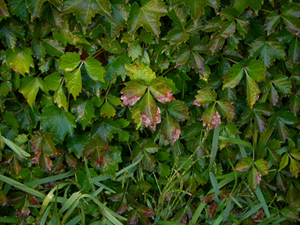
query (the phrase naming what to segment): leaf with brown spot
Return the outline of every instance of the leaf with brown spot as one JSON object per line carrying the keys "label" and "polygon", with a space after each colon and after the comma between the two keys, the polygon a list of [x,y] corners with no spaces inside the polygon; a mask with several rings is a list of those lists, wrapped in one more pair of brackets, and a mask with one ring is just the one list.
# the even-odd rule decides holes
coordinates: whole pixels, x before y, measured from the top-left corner
{"label": "leaf with brown spot", "polygon": [[150,69],[150,67],[143,65],[145,64],[135,62],[134,64],[127,65],[125,64],[126,71],[129,76],[130,76],[131,80],[143,80],[148,86],[151,82],[151,81],[155,79],[156,77],[155,73]]}
{"label": "leaf with brown spot", "polygon": [[139,213],[147,217],[151,217],[156,215],[154,211],[150,208],[147,207],[143,205],[141,206],[139,206],[138,209]]}
{"label": "leaf with brown spot", "polygon": [[155,79],[151,82],[150,86],[150,90],[153,96],[160,102],[164,104],[165,104],[168,102],[175,100],[175,98],[171,95],[174,95],[170,92],[172,92],[172,89],[171,89],[167,86],[167,82],[159,79]]}
{"label": "leaf with brown spot", "polygon": [[240,172],[244,172],[248,171],[251,167],[253,162],[253,159],[249,157],[247,158],[242,158],[240,162],[238,163],[237,164],[235,168],[236,171]]}
{"label": "leaf with brown spot", "polygon": [[126,106],[127,105],[133,106],[144,94],[147,88],[145,81],[138,79],[137,80],[133,80],[129,82],[125,83],[126,87],[122,89],[120,93],[122,94],[121,99],[122,101],[123,99],[122,107]]}
{"label": "leaf with brown spot", "polygon": [[196,93],[199,93],[194,97],[196,98],[194,102],[193,101],[193,105],[197,105],[199,108],[201,105],[205,105],[206,103],[210,103],[214,102],[217,98],[217,94],[214,90],[207,88],[205,89],[200,90]]}
{"label": "leaf with brown spot", "polygon": [[8,203],[8,199],[4,191],[0,189],[0,205],[2,206],[6,206]]}
{"label": "leaf with brown spot", "polygon": [[161,134],[163,138],[166,143],[171,143],[172,147],[173,146],[175,142],[179,139],[181,131],[179,124],[166,112],[166,115],[161,127]]}
{"label": "leaf with brown spot", "polygon": [[216,109],[215,105],[212,105],[206,110],[201,119],[203,120],[203,126],[207,126],[208,125],[210,129],[216,128],[220,123],[221,125],[221,118],[217,110]]}
{"label": "leaf with brown spot", "polygon": [[254,167],[252,167],[252,168],[249,175],[249,179],[251,187],[255,190],[259,185],[261,181],[261,176],[262,176],[260,172]]}
{"label": "leaf with brown spot", "polygon": [[76,158],[74,158],[71,154],[67,153],[65,155],[66,162],[69,166],[74,168],[75,170],[76,168],[77,161]]}
{"label": "leaf with brown spot", "polygon": [[23,217],[27,218],[29,216],[30,212],[29,208],[28,208],[23,212],[19,209],[16,210],[16,216],[19,217]]}
{"label": "leaf with brown spot", "polygon": [[232,102],[227,101],[229,100],[222,99],[220,100],[218,100],[218,105],[221,111],[225,117],[229,120],[234,120],[235,113],[235,109]]}
{"label": "leaf with brown spot", "polygon": [[135,210],[133,209],[129,212],[128,217],[127,224],[132,225],[133,225],[137,224],[139,220],[138,219],[138,212]]}

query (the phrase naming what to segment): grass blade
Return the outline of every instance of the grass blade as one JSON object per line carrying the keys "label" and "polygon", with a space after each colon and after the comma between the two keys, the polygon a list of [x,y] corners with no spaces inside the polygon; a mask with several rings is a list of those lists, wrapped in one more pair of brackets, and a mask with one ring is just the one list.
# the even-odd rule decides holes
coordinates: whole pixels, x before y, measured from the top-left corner
{"label": "grass blade", "polygon": [[219,139],[220,127],[220,125],[218,125],[218,127],[214,129],[213,139],[212,146],[211,154],[210,163],[210,167],[211,169],[213,164],[214,164],[217,152]]}
{"label": "grass blade", "polygon": [[11,140],[4,138],[6,137],[1,136],[1,138],[5,143],[6,144],[18,155],[23,158],[26,157],[30,157],[31,155],[18,146],[13,142]]}
{"label": "grass blade", "polygon": [[45,224],[50,210],[52,206],[53,205],[49,205],[45,211],[43,215],[41,220],[40,225],[44,225]]}
{"label": "grass blade", "polygon": [[202,202],[201,202],[198,207],[194,214],[192,219],[191,221],[192,225],[195,225],[198,219],[201,214],[201,213],[206,205],[208,203]]}
{"label": "grass blade", "polygon": [[81,217],[82,216],[78,215],[65,224],[66,225],[72,225],[77,224],[81,219]]}
{"label": "grass blade", "polygon": [[[141,158],[132,164],[124,168],[117,173],[116,176],[117,178],[119,176],[126,171],[128,171],[139,164],[139,162],[143,159],[144,155],[141,157]],[[133,172],[132,170],[131,172]]]}
{"label": "grass blade", "polygon": [[26,186],[26,185],[23,184],[10,178],[5,176],[1,174],[0,175],[0,180],[23,191],[33,195],[37,197],[39,197],[43,199],[46,197],[43,193]]}
{"label": "grass blade", "polygon": [[261,187],[257,187],[255,191],[255,193],[259,200],[263,205],[263,209],[265,212],[267,217],[270,217],[271,216],[267,205],[264,197],[260,188]]}
{"label": "grass blade", "polygon": [[219,188],[218,186],[218,183],[213,172],[210,172],[209,175],[210,176],[210,180],[212,184],[215,194],[216,198],[220,193]]}
{"label": "grass blade", "polygon": [[252,149],[252,147],[251,143],[246,141],[234,138],[228,138],[221,136],[219,138],[220,140],[234,144],[245,146],[251,149]]}
{"label": "grass blade", "polygon": [[251,210],[247,212],[240,218],[240,222],[254,214],[258,212],[259,210],[263,205],[264,204],[261,204],[257,205],[251,209]]}
{"label": "grass blade", "polygon": [[46,183],[59,180],[67,178],[75,175],[76,172],[73,172],[69,173],[64,173],[56,175],[51,176],[37,180],[26,183],[24,184],[27,186],[33,186]]}
{"label": "grass blade", "polygon": [[17,218],[13,217],[0,217],[0,221],[1,225],[3,223],[9,223],[18,224],[19,222],[19,220]]}

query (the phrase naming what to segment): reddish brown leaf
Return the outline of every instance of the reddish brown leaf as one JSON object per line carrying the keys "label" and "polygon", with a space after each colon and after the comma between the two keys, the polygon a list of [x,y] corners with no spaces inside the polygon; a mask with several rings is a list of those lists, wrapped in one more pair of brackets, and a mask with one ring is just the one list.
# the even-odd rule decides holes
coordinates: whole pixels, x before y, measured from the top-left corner
{"label": "reddish brown leaf", "polygon": [[16,216],[19,217],[28,217],[30,213],[30,211],[28,207],[24,212],[20,212],[22,211],[19,209],[16,210]]}
{"label": "reddish brown leaf", "polygon": [[125,196],[123,196],[122,202],[120,204],[117,211],[115,212],[121,215],[122,214],[126,211],[127,207],[127,200]]}
{"label": "reddish brown leaf", "polygon": [[67,153],[66,153],[65,157],[66,161],[69,166],[74,168],[75,170],[76,168],[77,162],[76,158],[74,158],[71,154]]}
{"label": "reddish brown leaf", "polygon": [[173,94],[171,93],[172,89],[170,89],[165,92],[165,96],[160,96],[162,97],[157,98],[158,101],[164,104],[173,100],[174,100],[176,99],[172,96]]}
{"label": "reddish brown leaf", "polygon": [[143,80],[137,79],[138,80],[133,80],[129,82],[125,83],[126,87],[122,89],[120,93],[124,95],[121,96],[121,100],[123,100],[122,107],[126,106],[127,105],[133,106],[143,95],[145,92],[147,88],[147,86]]}
{"label": "reddish brown leaf", "polygon": [[258,220],[263,220],[264,218],[263,210],[259,210],[261,211],[258,211],[256,215],[252,215],[252,219],[255,221]]}
{"label": "reddish brown leaf", "polygon": [[148,114],[145,114],[141,113],[140,116],[140,120],[142,120],[145,126],[146,127],[150,126],[150,127],[154,132],[156,129],[156,124],[161,123],[161,114],[160,116],[161,111],[159,107],[157,107],[156,112],[154,119],[153,121],[151,118]]}
{"label": "reddish brown leaf", "polygon": [[6,195],[3,190],[0,190],[0,205],[2,206],[6,206],[8,204],[8,200]]}
{"label": "reddish brown leaf", "polygon": [[215,215],[216,209],[218,205],[218,204],[215,200],[209,207],[208,205],[209,211],[209,218],[213,217]]}
{"label": "reddish brown leaf", "polygon": [[143,205],[144,206],[139,206],[138,209],[139,213],[147,217],[151,217],[156,215],[155,213],[152,209],[147,207]]}
{"label": "reddish brown leaf", "polygon": [[134,225],[138,223],[138,212],[135,210],[131,210],[128,215],[128,217],[127,224],[132,225]]}

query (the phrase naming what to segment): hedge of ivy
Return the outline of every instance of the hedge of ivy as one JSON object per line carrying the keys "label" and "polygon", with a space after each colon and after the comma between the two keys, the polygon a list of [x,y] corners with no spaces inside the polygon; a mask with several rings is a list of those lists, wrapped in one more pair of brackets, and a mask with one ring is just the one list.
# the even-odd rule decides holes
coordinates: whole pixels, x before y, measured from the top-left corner
{"label": "hedge of ivy", "polygon": [[29,224],[159,224],[294,224],[299,221],[300,203],[299,195],[300,187],[300,121],[299,117],[300,99],[300,5],[298,0],[86,0],[0,0],[0,135],[0,223]]}

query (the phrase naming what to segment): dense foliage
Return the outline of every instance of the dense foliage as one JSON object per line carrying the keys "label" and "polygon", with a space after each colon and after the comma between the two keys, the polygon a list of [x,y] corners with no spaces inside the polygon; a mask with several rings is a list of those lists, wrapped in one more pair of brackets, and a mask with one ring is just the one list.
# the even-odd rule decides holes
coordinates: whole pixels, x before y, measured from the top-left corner
{"label": "dense foliage", "polygon": [[300,5],[298,0],[93,0],[0,0],[0,111],[0,223],[43,224],[195,224],[292,224],[299,220],[300,202],[300,182],[298,178],[300,170],[300,121],[299,117],[300,97]]}

